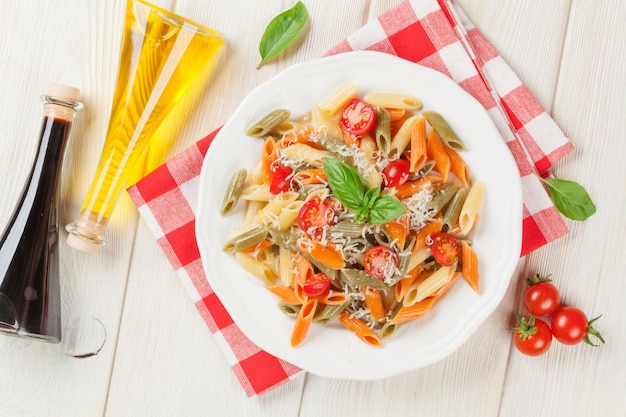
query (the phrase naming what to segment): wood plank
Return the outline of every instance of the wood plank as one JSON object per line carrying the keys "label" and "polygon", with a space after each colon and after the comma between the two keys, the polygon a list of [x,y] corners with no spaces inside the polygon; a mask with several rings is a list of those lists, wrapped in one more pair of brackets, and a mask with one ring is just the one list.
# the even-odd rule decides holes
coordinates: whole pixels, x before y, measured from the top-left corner
{"label": "wood plank", "polygon": [[[118,51],[111,43],[118,39],[117,31],[123,12],[120,3],[67,2],[63,5],[24,0],[3,8],[0,46],[2,82],[0,86],[0,123],[5,127],[0,142],[4,151],[0,154],[0,169],[8,173],[0,183],[1,194],[12,197],[2,199],[1,226],[6,223],[31,166],[43,114],[40,97],[49,83],[79,81],[85,106],[68,145],[61,188],[60,228],[77,216],[99,156],[109,114],[95,109],[110,108],[112,88],[115,74],[110,70],[116,66]],[[104,410],[126,285],[126,278],[137,218],[129,199],[122,197],[118,203],[107,234],[109,244],[93,257],[80,253],[65,245],[65,230],[60,231],[63,342],[53,345],[0,336],[0,350],[4,353],[0,366],[0,416],[48,415],[79,416],[101,416]],[[99,354],[88,359],[77,359],[66,355],[72,322],[77,318],[86,323],[92,318],[101,322],[107,330],[107,340]]]}
{"label": "wood plank", "polygon": [[[626,128],[624,113],[626,109],[626,33],[622,24],[626,16],[626,8],[622,2],[589,2],[573,0],[553,112],[556,119],[570,136],[577,149],[553,170],[557,177],[577,181],[587,189],[596,203],[598,212],[585,222],[568,222],[571,234],[529,257],[529,269],[551,274],[555,284],[560,288],[564,303],[582,308],[590,318],[604,314],[596,325],[608,343],[596,349],[587,345],[567,346],[555,342],[550,351],[541,358],[531,359],[512,353],[503,398],[501,415],[511,415],[523,408],[528,415],[622,415],[626,407],[625,385],[626,363],[623,347],[626,342],[622,322],[626,309],[626,285],[622,277],[626,266],[624,235],[626,205],[626,178],[623,167],[626,149],[620,142]],[[534,383],[529,382],[533,375],[541,376]]]}

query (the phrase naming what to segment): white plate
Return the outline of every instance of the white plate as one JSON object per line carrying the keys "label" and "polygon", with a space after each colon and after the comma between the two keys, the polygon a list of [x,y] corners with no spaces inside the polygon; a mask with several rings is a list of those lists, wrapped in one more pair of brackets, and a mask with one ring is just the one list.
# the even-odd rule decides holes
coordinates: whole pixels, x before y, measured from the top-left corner
{"label": "white plate", "polygon": [[[513,158],[484,108],[449,78],[435,71],[387,54],[375,52],[352,52],[315,60],[290,67],[250,93],[220,131],[210,147],[202,168],[196,231],[203,264],[209,283],[243,333],[262,349],[307,371],[321,376],[361,380],[375,380],[430,365],[453,352],[478,329],[503,298],[520,255],[522,215],[521,180]],[[467,150],[462,154],[474,178],[484,182],[485,197],[473,246],[480,260],[481,294],[477,295],[462,280],[423,318],[400,327],[399,331],[380,348],[368,347],[340,324],[328,325],[313,324],[304,343],[294,350],[289,342],[294,321],[279,311],[275,297],[261,286],[260,281],[240,268],[234,258],[220,250],[233,229],[243,222],[243,203],[235,211],[224,217],[218,213],[229,178],[240,167],[252,168],[259,159],[262,140],[245,136],[245,131],[254,123],[275,108],[287,108],[295,116],[304,114],[336,88],[348,82],[361,85],[360,95],[373,90],[408,93],[418,97],[424,102],[424,108],[440,112],[466,144]]]}

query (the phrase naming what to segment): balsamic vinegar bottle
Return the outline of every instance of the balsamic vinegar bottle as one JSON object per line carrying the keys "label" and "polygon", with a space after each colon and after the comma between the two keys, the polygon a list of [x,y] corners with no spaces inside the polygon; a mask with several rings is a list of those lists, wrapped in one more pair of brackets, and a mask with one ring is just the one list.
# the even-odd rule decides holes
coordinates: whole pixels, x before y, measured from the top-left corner
{"label": "balsamic vinegar bottle", "polygon": [[53,83],[42,97],[44,104],[44,116],[38,151],[28,179],[14,212],[0,239],[0,331],[14,335],[28,337],[55,343],[61,341],[61,317],[58,245],[58,187],[65,148],[76,113],[81,107],[79,90],[73,87]]}

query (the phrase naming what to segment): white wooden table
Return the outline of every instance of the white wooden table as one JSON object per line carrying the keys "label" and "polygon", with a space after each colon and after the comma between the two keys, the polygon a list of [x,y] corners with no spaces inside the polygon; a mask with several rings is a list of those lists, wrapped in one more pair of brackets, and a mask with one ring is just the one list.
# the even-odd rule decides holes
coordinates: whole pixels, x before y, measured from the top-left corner
{"label": "white wooden table", "polygon": [[[0,416],[378,416],[626,416],[626,238],[626,168],[626,4],[621,0],[458,0],[468,15],[490,40],[573,141],[577,149],[553,169],[557,177],[578,181],[588,189],[598,208],[597,214],[582,223],[568,221],[570,234],[524,258],[504,300],[487,322],[455,353],[434,366],[376,382],[356,382],[304,376],[256,399],[248,399],[165,257],[125,193],[120,197],[107,233],[109,244],[93,257],[63,246],[61,250],[63,319],[64,331],[75,318],[100,320],[106,330],[106,343],[97,355],[80,360],[66,354],[67,342],[53,345],[0,335]],[[67,152],[62,190],[61,224],[76,217],[101,150],[114,89],[125,0],[67,0],[3,0],[0,16],[0,195],[0,228],[5,226],[27,177],[38,139],[42,109],[39,97],[48,83],[72,79],[80,81],[86,111]],[[157,4],[223,32],[228,40],[223,66],[186,124],[176,128],[180,138],[171,153],[176,154],[224,122],[251,89],[291,64],[316,57],[401,0],[305,0],[311,24],[302,44],[257,71],[259,39],[268,21],[294,2],[262,0],[160,0]],[[512,347],[510,328],[514,312],[521,310],[522,276],[536,272],[551,274],[567,303],[581,307],[591,316],[605,314],[597,324],[608,343],[596,349],[585,345],[567,347],[555,342],[549,353],[537,358],[524,357]]]}

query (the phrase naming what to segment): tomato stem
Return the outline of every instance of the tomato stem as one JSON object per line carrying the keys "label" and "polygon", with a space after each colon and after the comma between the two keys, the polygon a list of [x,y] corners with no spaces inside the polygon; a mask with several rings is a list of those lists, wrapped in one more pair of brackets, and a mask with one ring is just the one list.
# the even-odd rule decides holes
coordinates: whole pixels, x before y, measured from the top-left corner
{"label": "tomato stem", "polygon": [[524,340],[528,337],[537,333],[537,329],[535,326],[535,318],[532,314],[528,320],[528,321],[522,316],[517,312],[516,316],[519,326],[510,329],[515,333],[520,333],[520,340]]}
{"label": "tomato stem", "polygon": [[587,334],[584,339],[585,343],[598,348],[599,344],[595,344],[591,341],[590,336],[593,336],[600,340],[602,343],[606,343],[604,339],[600,333],[597,329],[593,328],[592,324],[599,319],[599,318],[603,316],[601,315],[591,319],[588,323]]}
{"label": "tomato stem", "polygon": [[543,277],[538,274],[536,274],[531,278],[525,278],[526,283],[530,286],[545,282],[552,282],[551,278],[550,280],[551,274]]}

